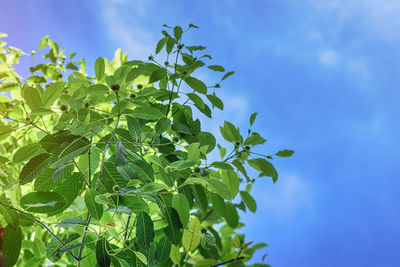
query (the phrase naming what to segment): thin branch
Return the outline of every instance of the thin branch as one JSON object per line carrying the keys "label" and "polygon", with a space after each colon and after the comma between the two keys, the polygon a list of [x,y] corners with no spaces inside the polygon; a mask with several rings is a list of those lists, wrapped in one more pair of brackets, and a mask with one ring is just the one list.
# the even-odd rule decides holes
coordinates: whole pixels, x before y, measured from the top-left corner
{"label": "thin branch", "polygon": [[[57,240],[58,240],[62,247],[66,247],[66,246],[60,238],[56,235],[43,223],[37,219],[30,215],[26,213],[25,212],[11,206],[4,203],[0,202],[0,205],[2,205],[8,208],[16,211],[22,214],[32,220],[39,224],[43,227]],[[75,260],[79,260],[78,259],[71,251],[67,250],[67,251]]]}
{"label": "thin branch", "polygon": [[224,262],[209,266],[211,267],[215,267],[224,265],[230,263],[238,261],[244,259],[243,255],[242,257],[238,257]]}

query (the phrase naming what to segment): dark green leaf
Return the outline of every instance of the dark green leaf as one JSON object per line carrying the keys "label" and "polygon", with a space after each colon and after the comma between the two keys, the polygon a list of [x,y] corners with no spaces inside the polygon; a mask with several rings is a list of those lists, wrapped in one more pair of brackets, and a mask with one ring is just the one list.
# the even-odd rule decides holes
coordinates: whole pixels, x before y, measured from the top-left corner
{"label": "dark green leaf", "polygon": [[109,243],[108,243],[106,238],[104,237],[100,237],[96,243],[96,260],[100,267],[109,267],[111,264],[111,259],[109,254],[108,253],[108,252],[110,249]]}
{"label": "dark green leaf", "polygon": [[223,110],[224,106],[224,105],[221,99],[214,95],[207,95],[208,100],[214,105],[212,106],[214,106],[220,109],[221,110]]}
{"label": "dark green leaf", "polygon": [[188,76],[184,78],[184,81],[193,89],[198,92],[202,94],[207,94],[207,86],[201,81],[193,77],[189,76]]}
{"label": "dark green leaf", "polygon": [[164,210],[164,215],[166,220],[168,224],[166,228],[164,228],[164,232],[167,237],[172,244],[177,245],[181,242],[182,238],[182,233],[180,229],[183,227],[177,211],[172,207],[166,207]]}
{"label": "dark green leaf", "polygon": [[171,124],[171,122],[168,118],[164,117],[162,117],[157,123],[155,126],[155,132],[156,130],[155,136],[158,136],[167,130]]}
{"label": "dark green leaf", "polygon": [[90,189],[86,191],[84,198],[86,206],[92,218],[97,219],[95,220],[100,220],[102,216],[103,212],[103,206],[102,204],[98,204],[95,200],[95,197],[100,194],[99,193],[93,189]]}
{"label": "dark green leaf", "polygon": [[14,154],[13,158],[13,162],[16,163],[30,159],[44,152],[45,152],[41,146],[41,145],[37,143],[32,143],[34,144],[29,144],[18,149]]}
{"label": "dark green leaf", "polygon": [[167,70],[163,68],[159,68],[154,71],[153,72],[150,77],[149,82],[149,83],[153,83],[158,81],[164,78],[167,74]]}
{"label": "dark green leaf", "polygon": [[225,218],[227,222],[230,227],[234,228],[238,225],[239,221],[239,217],[235,206],[232,203],[228,202],[226,204],[225,202],[226,208],[226,214]]}
{"label": "dark green leaf", "polygon": [[175,208],[178,213],[181,220],[182,225],[185,226],[186,226],[189,220],[190,212],[190,208],[187,199],[184,194],[179,193],[175,195],[174,195],[172,203],[173,208]]}
{"label": "dark green leaf", "polygon": [[175,39],[179,41],[181,38],[183,31],[181,27],[179,26],[175,26],[174,29],[174,37],[177,38]]}
{"label": "dark green leaf", "polygon": [[225,70],[223,66],[217,65],[212,65],[208,66],[208,68],[215,71],[224,72]]}
{"label": "dark green leaf", "polygon": [[240,194],[242,199],[245,203],[246,205],[249,209],[251,211],[254,213],[256,211],[257,207],[256,201],[254,199],[248,192],[244,191],[240,191]]}
{"label": "dark green leaf", "polygon": [[40,192],[32,192],[25,195],[21,198],[20,203],[21,206],[28,211],[32,212],[41,213],[51,213],[56,211],[62,208],[66,203],[66,201],[62,195],[58,193],[54,192],[44,192],[38,191]]}
{"label": "dark green leaf", "polygon": [[19,179],[21,184],[25,184],[30,182],[34,180],[43,171],[49,166],[52,160],[51,159],[51,154],[45,153],[43,153],[31,159],[23,168],[20,174]]}
{"label": "dark green leaf", "polygon": [[135,142],[140,142],[141,136],[141,130],[139,122],[137,121],[138,120],[129,116],[126,116],[127,120],[128,130],[129,128],[129,133],[132,138]]}
{"label": "dark green leaf", "polygon": [[276,155],[280,157],[288,157],[292,156],[294,152],[293,150],[289,150],[285,149],[286,150],[282,150],[276,153],[275,155]]}
{"label": "dark green leaf", "polygon": [[189,98],[198,108],[203,109],[205,104],[204,103],[200,96],[199,96],[196,94],[192,93],[188,93],[187,95]]}
{"label": "dark green leaf", "polygon": [[239,186],[240,182],[238,174],[232,170],[222,170],[220,171],[223,183],[228,187],[231,193],[232,197],[231,199],[235,198],[239,191]]}
{"label": "dark green leaf", "polygon": [[222,81],[229,77],[230,76],[234,74],[234,71],[229,71],[231,72],[227,72],[223,77],[221,80]]}
{"label": "dark green leaf", "polygon": [[135,118],[152,120],[156,120],[162,118],[160,117],[164,117],[164,115],[159,109],[152,107],[136,107],[130,115],[131,117]]}
{"label": "dark green leaf", "polygon": [[244,143],[244,145],[254,145],[261,144],[265,143],[266,140],[257,133],[255,132],[254,132],[248,137],[247,137]]}
{"label": "dark green leaf", "polygon": [[144,250],[148,250],[152,241],[154,240],[155,233],[154,232],[154,227],[153,222],[151,218],[146,212],[142,211],[137,215],[136,222],[136,236],[139,246]]}
{"label": "dark green leaf", "polygon": [[1,247],[1,251],[3,256],[2,262],[0,261],[1,262],[3,267],[9,267],[14,266],[14,265],[17,261],[19,257],[22,241],[22,232],[20,227],[16,227],[15,229],[8,225],[5,229],[4,233],[0,235],[0,242],[1,240],[2,238],[2,244],[0,243]]}
{"label": "dark green leaf", "polygon": [[260,171],[262,176],[265,176],[272,177],[274,183],[276,182],[278,178],[278,174],[276,170],[272,164],[268,161],[262,158],[257,158],[255,159],[251,159],[247,161],[250,166],[259,171]]}
{"label": "dark green leaf", "polygon": [[250,117],[250,126],[252,126],[255,120],[258,113],[257,112],[253,113]]}
{"label": "dark green leaf", "polygon": [[127,153],[125,148],[122,144],[120,140],[121,139],[117,139],[116,146],[116,166],[124,165],[127,161]]}
{"label": "dark green leaf", "polygon": [[157,54],[162,50],[165,45],[167,41],[167,37],[163,37],[165,38],[160,39],[158,43],[157,42],[156,50],[156,54]]}
{"label": "dark green leaf", "polygon": [[171,244],[167,238],[163,236],[157,244],[155,256],[156,257],[156,261],[161,264],[166,262],[169,259],[170,255],[171,248]]}
{"label": "dark green leaf", "polygon": [[57,227],[61,227],[65,228],[72,227],[83,227],[88,225],[88,221],[85,219],[81,217],[71,217],[69,218],[63,219],[59,224],[58,222]]}

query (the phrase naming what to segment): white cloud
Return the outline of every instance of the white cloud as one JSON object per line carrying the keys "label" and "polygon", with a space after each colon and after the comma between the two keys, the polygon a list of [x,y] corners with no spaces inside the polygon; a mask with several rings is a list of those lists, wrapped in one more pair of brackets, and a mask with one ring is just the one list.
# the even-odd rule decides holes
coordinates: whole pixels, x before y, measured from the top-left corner
{"label": "white cloud", "polygon": [[126,51],[131,58],[144,59],[152,53],[154,49],[156,40],[152,34],[140,27],[139,23],[132,22],[125,14],[128,9],[130,17],[139,19],[147,14],[147,10],[151,1],[137,1],[133,2],[125,0],[113,0],[103,2],[103,19],[106,26],[107,35],[117,44],[122,48],[124,52]]}
{"label": "white cloud", "polygon": [[333,66],[337,65],[338,61],[339,61],[339,57],[337,52],[331,49],[322,49],[324,50],[320,50],[318,54],[318,60],[319,60],[321,64],[328,66]]}
{"label": "white cloud", "polygon": [[[298,174],[286,174],[284,173],[280,175],[277,183],[273,185],[269,184],[266,185],[264,181],[258,181],[258,183],[264,183],[263,185],[253,187],[254,193],[259,208],[257,212],[270,215],[267,216],[276,217],[282,219],[287,219],[293,216],[300,211],[304,212],[312,208],[312,200],[311,191],[307,183]],[[260,180],[266,178],[259,178]]]}

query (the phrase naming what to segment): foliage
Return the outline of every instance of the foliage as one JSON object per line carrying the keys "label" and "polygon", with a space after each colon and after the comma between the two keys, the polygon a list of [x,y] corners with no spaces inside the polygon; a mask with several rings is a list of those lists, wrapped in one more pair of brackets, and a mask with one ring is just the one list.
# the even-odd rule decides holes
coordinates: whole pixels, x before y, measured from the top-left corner
{"label": "foliage", "polygon": [[[236,232],[242,225],[237,210],[256,212],[257,205],[250,193],[255,179],[248,174],[248,167],[252,167],[254,173],[277,180],[278,174],[270,161],[272,156],[253,153],[253,147],[264,143],[265,139],[251,129],[257,114],[251,116],[247,137],[243,136],[238,127],[227,121],[220,128],[222,136],[232,148],[231,152],[218,143],[212,133],[202,131],[200,119],[193,119],[195,112],[200,112],[211,118],[213,108],[223,109],[223,102],[215,93],[221,82],[232,74],[219,65],[207,65],[208,69],[223,73],[221,81],[213,86],[208,86],[193,74],[205,66],[211,55],[199,55],[206,47],[183,45],[181,35],[195,25],[190,25],[185,31],[179,26],[173,28],[166,26],[155,52],[167,56],[164,64],[158,63],[153,55],[147,62],[131,60],[118,49],[112,61],[102,58],[95,60],[94,78],[85,72],[85,60],[74,61],[75,53],[69,55],[47,36],[40,41],[39,50],[50,48],[43,56],[44,62],[30,67],[31,76],[23,80],[13,69],[25,52],[5,44],[0,38],[0,92],[10,92],[0,96],[0,184],[2,188],[0,200],[3,266],[91,266],[215,266],[227,264],[231,266],[244,266],[257,249],[265,247],[265,243],[253,244],[245,239],[245,235]],[[208,160],[213,157],[217,145],[221,160]],[[292,151],[282,150],[276,156],[291,156]],[[33,61],[36,51],[30,53]]]}

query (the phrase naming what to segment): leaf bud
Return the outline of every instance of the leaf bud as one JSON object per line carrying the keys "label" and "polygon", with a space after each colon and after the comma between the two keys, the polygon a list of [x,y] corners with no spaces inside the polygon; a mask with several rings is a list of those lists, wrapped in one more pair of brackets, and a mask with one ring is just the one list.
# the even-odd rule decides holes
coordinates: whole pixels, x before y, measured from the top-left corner
{"label": "leaf bud", "polygon": [[137,89],[139,89],[139,90],[143,88],[143,85],[139,84],[137,85]]}
{"label": "leaf bud", "polygon": [[148,58],[149,61],[153,61],[154,59],[152,55],[151,54]]}
{"label": "leaf bud", "polygon": [[170,64],[168,63],[170,62],[166,61],[164,62],[165,66],[168,66]]}
{"label": "leaf bud", "polygon": [[64,112],[68,110],[66,109],[68,109],[66,105],[62,104],[61,106],[60,104],[60,110]]}
{"label": "leaf bud", "polygon": [[234,146],[235,144],[235,148],[238,148],[240,146],[240,142],[239,141],[235,141]]}
{"label": "leaf bud", "polygon": [[113,187],[113,191],[116,192],[117,192],[121,189],[120,188],[118,185],[114,185]]}
{"label": "leaf bud", "polygon": [[215,85],[216,88],[220,88],[220,84],[218,83],[216,84]]}
{"label": "leaf bud", "polygon": [[174,136],[172,139],[172,140],[174,143],[178,143],[180,139],[178,138],[180,137]]}
{"label": "leaf bud", "polygon": [[85,102],[84,105],[85,108],[89,108],[90,104],[89,102]]}
{"label": "leaf bud", "polygon": [[131,100],[132,98],[133,100],[136,96],[136,94],[132,93],[130,95]]}
{"label": "leaf bud", "polygon": [[166,166],[164,169],[167,174],[170,174],[171,172],[171,167],[170,166]]}
{"label": "leaf bud", "polygon": [[113,91],[118,91],[120,88],[119,84],[113,84],[112,83],[111,88]]}
{"label": "leaf bud", "polygon": [[250,151],[250,146],[246,145],[245,148],[246,151]]}
{"label": "leaf bud", "polygon": [[199,166],[197,164],[194,168],[194,172],[196,173],[200,173],[201,170]]}
{"label": "leaf bud", "polygon": [[184,45],[182,44],[178,44],[177,48],[180,50],[182,49]]}

